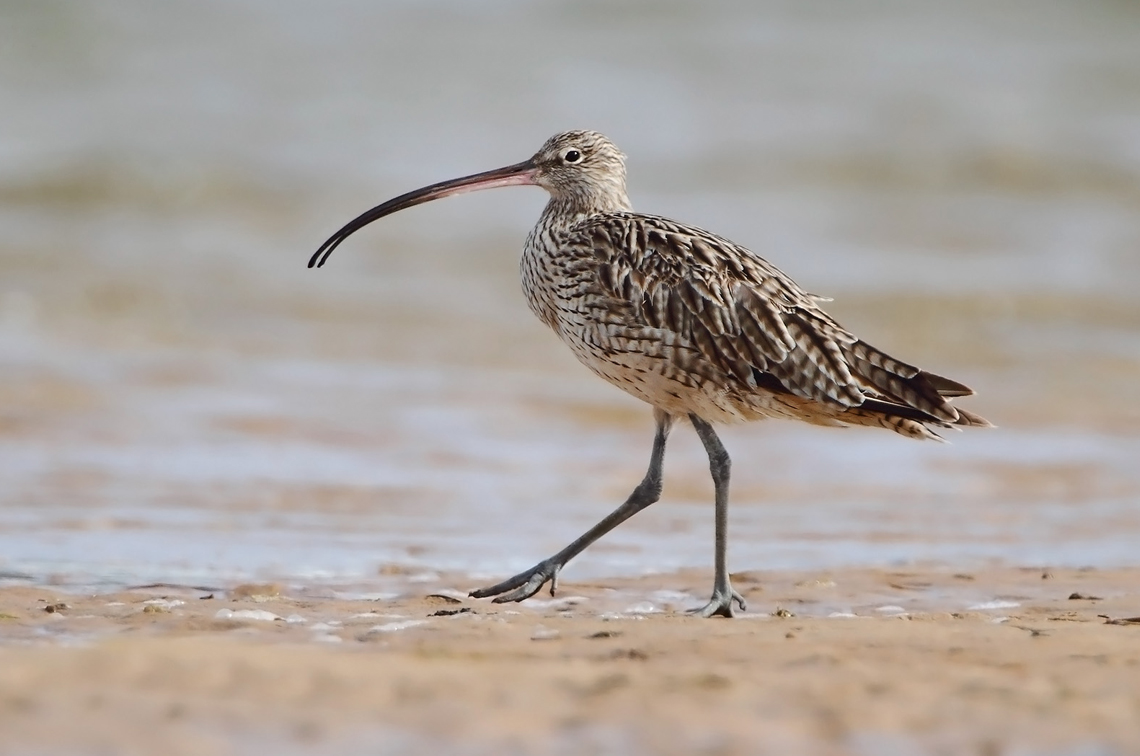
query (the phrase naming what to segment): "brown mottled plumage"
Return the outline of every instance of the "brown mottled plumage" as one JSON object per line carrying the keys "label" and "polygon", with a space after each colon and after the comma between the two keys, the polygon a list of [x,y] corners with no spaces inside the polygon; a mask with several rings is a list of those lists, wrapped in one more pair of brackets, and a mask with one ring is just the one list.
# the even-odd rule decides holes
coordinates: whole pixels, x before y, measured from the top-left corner
{"label": "brown mottled plumage", "polygon": [[729,583],[726,561],[729,458],[710,424],[776,417],[834,426],[855,425],[883,427],[913,438],[940,438],[932,429],[959,426],[990,427],[985,419],[953,406],[949,400],[975,393],[966,386],[895,359],[853,336],[818,306],[826,299],[805,292],[791,279],[755,253],[714,234],[664,218],[632,212],[626,193],[624,156],[605,136],[591,131],[570,131],[552,137],[530,160],[501,169],[440,183],[402,195],[361,215],[324,243],[309,263],[322,265],[334,248],[361,226],[401,209],[452,194],[497,186],[535,184],[549,191],[551,199],[525,243],[521,264],[522,285],[530,307],[593,372],[654,407],[658,430],[647,476],[624,504],[559,553],[523,573],[472,595],[497,597],[496,602],[527,599],[549,581],[553,593],[560,568],[593,541],[659,498],[664,447],[674,417],[689,417],[708,452],[716,490],[716,574],[712,599],[698,613],[731,617],[734,603],[745,604]]}

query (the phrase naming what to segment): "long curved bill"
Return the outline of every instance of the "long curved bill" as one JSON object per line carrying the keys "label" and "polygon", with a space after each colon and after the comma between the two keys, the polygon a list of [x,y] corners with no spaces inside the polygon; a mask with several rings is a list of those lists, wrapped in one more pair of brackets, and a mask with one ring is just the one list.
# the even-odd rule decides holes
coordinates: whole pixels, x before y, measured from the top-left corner
{"label": "long curved bill", "polygon": [[331,252],[354,232],[383,217],[413,206],[452,195],[497,187],[535,184],[536,165],[532,159],[523,162],[497,169],[437,183],[399,196],[369,210],[348,223],[325,242],[313,255],[308,264],[309,268],[323,266]]}

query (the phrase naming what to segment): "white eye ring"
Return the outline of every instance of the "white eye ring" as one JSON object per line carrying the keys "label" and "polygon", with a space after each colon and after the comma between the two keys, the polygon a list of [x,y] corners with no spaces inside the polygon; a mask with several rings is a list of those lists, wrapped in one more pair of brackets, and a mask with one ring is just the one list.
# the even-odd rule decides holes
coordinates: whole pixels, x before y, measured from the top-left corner
{"label": "white eye ring", "polygon": [[580,151],[576,149],[568,149],[563,156],[563,160],[568,163],[576,163],[581,161],[582,155]]}

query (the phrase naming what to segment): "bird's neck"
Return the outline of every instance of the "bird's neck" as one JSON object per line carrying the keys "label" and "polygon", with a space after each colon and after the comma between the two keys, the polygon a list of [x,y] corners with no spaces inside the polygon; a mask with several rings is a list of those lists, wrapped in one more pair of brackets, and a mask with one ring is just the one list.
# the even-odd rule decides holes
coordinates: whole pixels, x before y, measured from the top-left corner
{"label": "bird's neck", "polygon": [[616,212],[627,212],[633,210],[623,187],[618,191],[596,194],[584,197],[571,195],[561,196],[552,196],[542,214],[538,226],[550,232],[559,233],[565,232],[579,223],[593,216]]}

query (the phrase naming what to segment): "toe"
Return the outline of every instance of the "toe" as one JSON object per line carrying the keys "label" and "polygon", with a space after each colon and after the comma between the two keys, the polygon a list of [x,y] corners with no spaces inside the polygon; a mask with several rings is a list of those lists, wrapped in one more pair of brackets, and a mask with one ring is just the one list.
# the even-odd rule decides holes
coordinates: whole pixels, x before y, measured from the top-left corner
{"label": "toe", "polygon": [[740,594],[729,586],[725,589],[715,589],[709,602],[702,607],[688,612],[705,618],[716,616],[731,618],[735,615],[733,610],[734,604],[738,605],[741,611],[745,611],[746,603]]}
{"label": "toe", "polygon": [[527,571],[514,576],[496,585],[471,591],[468,595],[474,598],[485,598],[495,596],[494,601],[499,603],[520,601],[535,595],[548,580],[552,582],[551,591],[553,595],[560,566],[548,561],[544,561]]}
{"label": "toe", "polygon": [[551,582],[551,592],[553,596],[558,572],[558,567],[548,563],[543,563],[533,568],[525,582],[520,585],[509,593],[499,592],[503,593],[492,600],[496,603],[520,602],[533,596],[540,591],[547,582]]}
{"label": "toe", "polygon": [[687,613],[704,618],[708,618],[718,616],[729,618],[734,616],[731,599],[727,601],[717,598],[715,598],[703,606],[697,609],[691,610]]}

